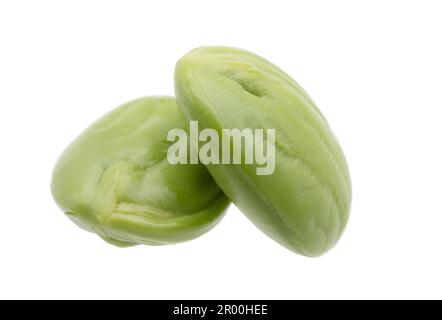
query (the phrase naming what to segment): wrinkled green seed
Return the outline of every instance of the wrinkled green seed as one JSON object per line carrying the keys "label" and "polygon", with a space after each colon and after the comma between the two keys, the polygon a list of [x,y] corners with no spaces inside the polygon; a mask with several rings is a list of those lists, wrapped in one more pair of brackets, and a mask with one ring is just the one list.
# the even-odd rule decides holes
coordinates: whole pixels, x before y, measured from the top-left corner
{"label": "wrinkled green seed", "polygon": [[199,121],[200,128],[214,128],[220,136],[223,128],[249,128],[276,129],[276,167],[273,174],[265,176],[256,176],[256,165],[206,165],[209,171],[224,192],[256,226],[273,239],[293,251],[309,256],[320,255],[335,245],[341,235],[348,220],[351,198],[351,187],[349,173],[344,155],[326,120],[307,93],[290,77],[271,63],[256,55],[239,49],[220,47],[202,47],[189,52],[176,64],[175,85],[178,106],[188,119]]}
{"label": "wrinkled green seed", "polygon": [[96,122],[84,132],[68,147],[59,160],[54,170],[51,188],[55,200],[68,217],[81,227],[97,234],[110,243],[120,246],[139,244],[153,245],[175,243],[196,238],[211,229],[221,218],[229,202],[209,174],[203,165],[170,165],[166,159],[169,143],[166,139],[168,131],[175,128],[185,128],[186,122],[180,117],[174,98],[164,97],[151,97],[132,101],[116,109]]}

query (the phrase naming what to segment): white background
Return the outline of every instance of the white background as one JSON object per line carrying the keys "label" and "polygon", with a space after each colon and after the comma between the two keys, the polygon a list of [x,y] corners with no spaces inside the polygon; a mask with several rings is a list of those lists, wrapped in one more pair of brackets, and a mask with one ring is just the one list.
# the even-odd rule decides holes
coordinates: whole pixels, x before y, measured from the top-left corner
{"label": "white background", "polygon": [[[199,298],[203,299],[220,298],[442,298],[442,53],[442,5],[440,1],[164,1],[6,1],[0,1],[0,196],[0,298]],[[129,100],[145,95],[172,94],[174,62],[192,48],[203,45],[229,45],[251,50],[271,60],[292,75],[312,96],[329,120],[345,151],[351,170],[354,191],[351,220],[343,237],[333,250],[319,258],[311,259],[293,254],[263,235],[234,206],[215,229],[197,240],[173,246],[118,249],[79,229],[66,218],[53,202],[49,189],[51,171],[60,152],[82,130],[103,113]]]}

